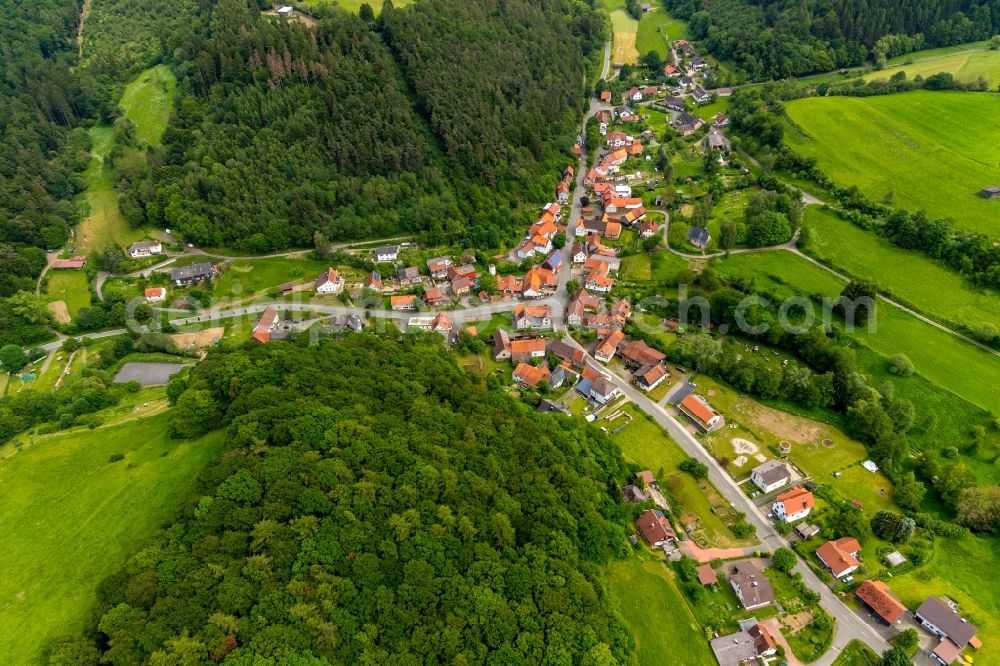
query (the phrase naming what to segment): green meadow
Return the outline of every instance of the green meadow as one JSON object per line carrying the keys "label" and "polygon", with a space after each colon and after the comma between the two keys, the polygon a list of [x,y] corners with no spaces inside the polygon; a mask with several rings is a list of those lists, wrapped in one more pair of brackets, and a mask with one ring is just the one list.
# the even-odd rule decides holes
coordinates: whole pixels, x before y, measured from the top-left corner
{"label": "green meadow", "polygon": [[670,40],[689,39],[690,35],[687,22],[671,17],[659,4],[655,10],[647,13],[639,20],[636,39],[636,48],[641,57],[650,51],[655,51],[664,59],[667,55],[667,50],[665,38]]}
{"label": "green meadow", "polygon": [[952,73],[957,80],[964,82],[974,82],[982,76],[994,90],[1000,82],[1000,50],[990,50],[988,40],[937,49],[929,49],[908,54],[891,59],[882,70],[869,73],[864,76],[865,80],[886,79],[901,71],[906,73],[908,80],[918,76],[926,77],[941,72]]}
{"label": "green meadow", "polygon": [[169,120],[176,88],[176,77],[168,65],[161,64],[140,73],[132,82],[127,85],[120,101],[120,105],[126,116],[135,126],[137,139],[143,145],[154,146],[159,144]]}
{"label": "green meadow", "polygon": [[47,289],[45,297],[47,302],[64,301],[70,317],[75,317],[79,310],[91,306],[90,291],[87,276],[83,271],[52,271],[47,274]]}
{"label": "green meadow", "polygon": [[89,185],[77,200],[82,210],[81,221],[76,229],[75,250],[81,254],[105,248],[109,244],[122,247],[142,238],[144,234],[141,230],[131,228],[122,216],[118,204],[118,194],[114,187],[113,170],[106,160],[115,146],[115,129],[108,126],[96,125],[89,130],[92,145],[90,163],[82,175]]}
{"label": "green meadow", "polygon": [[616,562],[607,568],[608,591],[623,619],[631,631],[636,643],[639,666],[658,666],[664,663],[664,655],[670,655],[670,663],[683,664],[713,664],[713,657],[700,626],[692,614],[675,581],[672,572],[668,570],[663,562],[638,555],[633,555],[624,560]]}
{"label": "green meadow", "polygon": [[[26,447],[10,456],[0,456],[0,549],[4,558],[4,574],[0,579],[0,620],[5,628],[0,634],[0,651],[6,664],[37,663],[45,643],[58,635],[78,633],[95,608],[97,586],[103,578],[118,570],[130,555],[143,546],[152,534],[178,513],[194,479],[206,464],[221,451],[221,431],[195,441],[173,442],[166,437],[166,414],[92,430],[85,429],[63,434],[22,438]],[[122,461],[110,462],[112,454],[124,454]],[[1,453],[10,454],[13,450],[9,444]]]}
{"label": "green meadow", "polygon": [[290,257],[277,257],[264,259],[246,260],[238,260],[228,265],[223,273],[214,283],[214,293],[216,297],[223,298],[246,296],[280,286],[285,283],[300,283],[304,281],[313,280],[328,266],[323,263],[309,259]]}
{"label": "green meadow", "polygon": [[[379,15],[383,3],[378,0],[305,0],[301,3],[307,10],[309,6],[335,5],[348,12],[358,14],[362,5],[367,4],[371,7],[375,15]],[[398,9],[407,5],[411,4],[414,0],[393,0],[393,6]]]}
{"label": "green meadow", "polygon": [[881,289],[912,305],[927,315],[948,322],[965,325],[973,329],[983,323],[991,323],[1000,328],[1000,294],[976,287],[958,273],[932,261],[920,251],[902,249],[874,233],[862,229],[829,210],[811,206],[806,211],[803,225],[808,231],[807,240],[802,249],[811,255],[853,276],[871,281]]}
{"label": "green meadow", "polygon": [[871,198],[881,201],[889,196],[895,206],[914,211],[922,208],[935,218],[951,218],[959,229],[1000,235],[1000,202],[984,200],[977,194],[984,186],[1000,184],[1000,127],[995,120],[1000,114],[1000,94],[916,91],[911,93],[863,98],[841,97],[817,97],[792,101],[785,107],[794,126],[786,134],[786,140],[797,152],[816,158],[823,171],[841,186],[855,185]]}

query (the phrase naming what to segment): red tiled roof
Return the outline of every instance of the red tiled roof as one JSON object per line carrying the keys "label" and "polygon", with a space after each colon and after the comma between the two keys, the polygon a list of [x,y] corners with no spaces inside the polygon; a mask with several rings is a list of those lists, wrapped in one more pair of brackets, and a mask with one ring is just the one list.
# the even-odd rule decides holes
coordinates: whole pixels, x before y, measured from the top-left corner
{"label": "red tiled roof", "polygon": [[900,618],[907,609],[900,600],[895,597],[884,582],[876,580],[865,580],[856,591],[856,596],[887,622],[892,625]]}
{"label": "red tiled roof", "polygon": [[776,497],[775,502],[780,503],[784,505],[786,515],[793,515],[807,508],[812,509],[815,505],[815,500],[811,492],[799,486],[788,491]]}
{"label": "red tiled roof", "polygon": [[710,406],[696,395],[692,394],[687,396],[681,401],[680,406],[704,423],[708,423],[712,418],[718,415]]}
{"label": "red tiled roof", "polygon": [[829,541],[817,548],[816,553],[834,575],[838,576],[852,568],[860,566],[860,562],[852,553],[860,552],[860,545],[857,540],[851,537],[846,537],[833,541]]}

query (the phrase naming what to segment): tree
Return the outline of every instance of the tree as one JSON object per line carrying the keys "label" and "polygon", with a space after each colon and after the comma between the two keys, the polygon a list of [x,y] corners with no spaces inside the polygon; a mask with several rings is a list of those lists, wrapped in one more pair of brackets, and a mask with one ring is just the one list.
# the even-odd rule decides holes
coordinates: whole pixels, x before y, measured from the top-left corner
{"label": "tree", "polygon": [[22,369],[27,363],[27,358],[21,347],[13,344],[8,344],[0,348],[0,364],[7,372],[12,374]]}
{"label": "tree", "polygon": [[913,666],[913,662],[907,653],[899,647],[894,647],[885,652],[879,661],[877,666]]}
{"label": "tree", "polygon": [[990,50],[1000,50],[1000,35],[994,35],[990,40]]}
{"label": "tree", "polygon": [[794,553],[789,548],[779,548],[772,554],[772,566],[776,569],[785,573],[789,573],[793,567],[797,564],[797,559]]}
{"label": "tree", "polygon": [[708,474],[708,466],[694,458],[688,458],[679,464],[679,469],[690,474],[696,478],[705,478]]}
{"label": "tree", "polygon": [[656,50],[649,50],[643,57],[643,64],[648,68],[654,72],[658,72],[663,66],[663,60]]}
{"label": "tree", "polygon": [[221,418],[221,413],[208,390],[201,390],[187,390],[179,398],[173,410],[171,421],[172,432],[176,437],[185,438],[192,438],[200,436],[218,425]]}
{"label": "tree", "polygon": [[888,362],[888,368],[890,373],[900,376],[908,377],[912,375],[914,371],[914,366],[911,360],[905,354],[897,353],[890,358]]}
{"label": "tree", "polygon": [[923,483],[916,481],[911,471],[903,482],[896,485],[894,492],[894,499],[899,506],[914,512],[921,504],[926,493],[926,488]]}
{"label": "tree", "polygon": [[761,247],[780,244],[789,240],[792,234],[791,226],[788,219],[784,214],[774,211],[769,211],[747,219],[746,228],[747,243],[752,247]]}
{"label": "tree", "polygon": [[994,485],[968,488],[961,492],[956,509],[958,522],[963,525],[973,530],[985,532],[997,532],[1000,528],[1000,486]]}
{"label": "tree", "polygon": [[725,220],[722,224],[720,230],[719,243],[721,248],[725,250],[731,249],[737,245],[739,241],[740,231],[739,225],[735,222],[731,220]]}
{"label": "tree", "polygon": [[874,284],[861,280],[852,280],[842,290],[838,303],[841,313],[848,324],[855,325],[864,325],[874,312],[877,293]]}
{"label": "tree", "polygon": [[873,534],[883,539],[896,543],[905,543],[909,541],[913,534],[916,524],[914,520],[891,511],[883,510],[878,512],[872,517],[870,522]]}
{"label": "tree", "polygon": [[911,627],[899,633],[892,638],[893,645],[903,650],[908,654],[913,654],[919,646],[919,635],[915,629]]}

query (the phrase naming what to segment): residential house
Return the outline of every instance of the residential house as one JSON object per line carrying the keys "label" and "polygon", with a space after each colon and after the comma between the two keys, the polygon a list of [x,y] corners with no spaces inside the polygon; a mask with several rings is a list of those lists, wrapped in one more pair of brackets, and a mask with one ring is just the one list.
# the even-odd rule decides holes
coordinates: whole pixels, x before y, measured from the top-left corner
{"label": "residential house", "polygon": [[547,366],[543,365],[536,367],[522,361],[514,370],[512,376],[513,380],[518,383],[530,388],[538,388],[542,381],[549,383],[551,378],[550,372]]}
{"label": "residential house", "polygon": [[621,395],[621,391],[610,378],[586,366],[581,373],[582,380],[576,386],[577,391],[586,397],[601,405],[607,404]]}
{"label": "residential house", "polygon": [[451,299],[445,294],[441,288],[437,287],[429,287],[425,290],[424,301],[429,306],[442,306],[451,304]]}
{"label": "residential house", "polygon": [[695,394],[690,394],[683,399],[678,405],[679,411],[689,417],[695,424],[700,429],[704,432],[712,432],[722,427],[725,423],[725,419],[711,407],[709,403],[702,396]]}
{"label": "residential house", "polygon": [[648,499],[641,489],[637,486],[629,484],[623,490],[624,499],[629,502],[636,503],[640,503],[646,501]]}
{"label": "residential house", "polygon": [[460,277],[452,280],[450,284],[451,293],[457,296],[461,296],[469,294],[476,283],[475,279],[466,277]]}
{"label": "residential house", "polygon": [[584,285],[587,290],[600,293],[605,293],[610,292],[614,285],[614,281],[610,276],[610,267],[608,263],[595,261],[591,257],[584,265],[584,269],[585,281]]}
{"label": "residential house", "polygon": [[450,257],[438,257],[427,260],[426,264],[431,277],[437,279],[441,279],[446,277],[448,273],[448,268],[452,266],[453,263]]}
{"label": "residential house", "polygon": [[549,306],[538,306],[518,305],[514,309],[515,328],[519,330],[530,330],[551,329],[552,325],[552,308]]}
{"label": "residential house", "polygon": [[676,539],[676,534],[663,512],[657,509],[650,509],[640,515],[635,524],[650,547],[659,547],[669,543]]}
{"label": "residential house", "polygon": [[557,358],[575,368],[583,368],[586,364],[586,354],[583,350],[565,343],[559,340],[553,340],[548,343],[547,353]]}
{"label": "residential house", "polygon": [[616,330],[603,340],[594,351],[594,357],[599,361],[606,363],[610,362],[615,355],[619,345],[624,341],[624,334],[621,330]]}
{"label": "residential house", "polygon": [[640,226],[640,238],[647,239],[653,237],[658,233],[658,225],[656,222],[647,220],[642,222]]}
{"label": "residential house", "polygon": [[791,475],[789,469],[783,462],[776,460],[769,460],[751,469],[750,480],[764,493],[769,493],[779,488],[784,486],[790,481]]}
{"label": "residential house", "polygon": [[153,287],[144,289],[144,296],[147,303],[155,303],[165,301],[167,294],[167,290],[163,287]]}
{"label": "residential house", "polygon": [[390,305],[392,310],[397,311],[417,310],[418,304],[417,296],[413,295],[390,296]]}
{"label": "residential house", "polygon": [[764,607],[773,603],[775,596],[770,582],[761,569],[751,560],[744,560],[733,563],[730,567],[729,581],[731,586],[744,609],[751,610]]}
{"label": "residential house", "polygon": [[702,127],[705,122],[701,119],[685,112],[679,115],[673,122],[673,128],[684,136],[688,136],[692,134]]}
{"label": "residential house", "polygon": [[623,213],[628,210],[643,209],[643,202],[641,198],[637,197],[632,197],[626,198],[611,196],[607,196],[604,202],[605,213],[614,214],[619,213]]}
{"label": "residential house", "polygon": [[389,246],[378,247],[374,251],[375,259],[379,262],[395,261],[398,258],[400,246],[393,245]]}
{"label": "residential house", "polygon": [[634,86],[627,91],[622,94],[623,103],[630,101],[637,102],[642,101],[643,97],[642,91],[637,87]]}
{"label": "residential house", "polygon": [[729,122],[729,117],[725,114],[718,114],[714,117],[713,122],[714,126],[720,128],[728,127],[730,123]]}
{"label": "residential house", "polygon": [[557,201],[561,204],[567,203],[569,200],[570,182],[564,179],[557,183],[556,190],[556,195]]}
{"label": "residential house", "polygon": [[680,70],[675,66],[670,64],[666,64],[663,68],[664,75],[667,77],[671,77],[676,76],[680,74]]}
{"label": "residential house", "polygon": [[683,76],[679,81],[679,86],[683,89],[688,89],[694,87],[696,83],[693,77],[689,76]]}
{"label": "residential house", "polygon": [[215,266],[210,262],[203,262],[189,265],[185,267],[171,269],[171,280],[177,286],[185,286],[203,282],[213,278],[215,274]]}
{"label": "residential house", "polygon": [[587,258],[587,255],[585,247],[582,243],[574,243],[572,247],[572,263],[577,264],[583,264]]}
{"label": "residential house", "polygon": [[512,362],[518,363],[523,362],[527,362],[533,359],[544,357],[546,352],[546,342],[544,338],[518,338],[510,341],[510,355]]}
{"label": "residential house", "polygon": [[617,120],[622,123],[633,122],[637,122],[640,118],[629,106],[619,106],[614,109],[614,113]]}
{"label": "residential house", "polygon": [[532,267],[525,276],[521,293],[522,297],[530,299],[540,298],[557,286],[557,280],[555,274],[550,270],[539,267]]}
{"label": "residential house", "polygon": [[612,166],[619,166],[625,163],[629,155],[626,149],[622,148],[614,151],[605,156],[603,163]]}
{"label": "residential house", "polygon": [[507,296],[519,295],[523,289],[523,279],[519,277],[511,275],[502,276],[497,276],[497,291]]}
{"label": "residential house", "polygon": [[655,476],[651,470],[648,469],[635,472],[634,476],[642,485],[645,488],[656,484],[656,480]]}
{"label": "residential house", "polygon": [[363,286],[365,289],[369,289],[381,292],[383,288],[381,276],[378,272],[374,271],[368,273],[364,281]]}
{"label": "residential house", "polygon": [[408,267],[397,270],[396,277],[398,282],[401,287],[406,287],[420,284],[421,280],[418,269],[415,267]]}
{"label": "residential house", "polygon": [[665,99],[664,104],[668,109],[679,112],[684,112],[686,109],[685,100],[681,97],[673,96],[669,96]]}
{"label": "residential house", "polygon": [[679,52],[684,56],[691,57],[694,53],[694,49],[692,45],[686,40],[682,39],[678,39],[673,42],[674,49]]}
{"label": "residential house", "polygon": [[331,267],[319,275],[315,281],[315,290],[317,294],[334,294],[341,293],[343,289],[345,280],[337,271]]}
{"label": "residential house", "polygon": [[161,254],[162,248],[160,241],[139,241],[132,244],[126,251],[129,256],[133,258],[142,258]]}
{"label": "residential house", "polygon": [[697,56],[695,56],[690,59],[688,64],[689,68],[697,71],[705,68],[709,65],[705,60]]}
{"label": "residential house", "polygon": [[642,92],[645,97],[655,96],[658,91],[657,87],[654,85],[647,85],[642,88]]}
{"label": "residential house", "polygon": [[568,416],[572,416],[572,412],[564,404],[546,399],[542,399],[537,407],[536,411],[540,413],[559,413]]}
{"label": "residential house", "polygon": [[693,226],[689,229],[688,236],[688,241],[697,248],[704,250],[711,240],[711,236],[707,228]]}
{"label": "residential house", "polygon": [[815,550],[817,557],[836,578],[841,578],[851,573],[861,566],[861,562],[857,557],[861,549],[860,543],[854,537],[843,537],[833,541],[828,541]]}
{"label": "residential house", "polygon": [[600,91],[599,98],[602,103],[610,103],[612,99],[612,95],[611,91],[604,90],[606,91]]}
{"label": "residential house", "polygon": [[492,338],[492,348],[494,359],[498,361],[507,360],[511,359],[511,341],[507,332],[501,328],[497,328],[494,332]]}
{"label": "residential house", "polygon": [[780,520],[787,522],[793,522],[807,516],[815,505],[815,500],[811,492],[798,486],[775,498],[772,508],[773,514]]}
{"label": "residential house", "polygon": [[886,624],[891,626],[897,622],[907,610],[905,605],[891,593],[890,588],[881,580],[865,580],[855,591],[856,597]]}
{"label": "residential house", "polygon": [[631,144],[634,140],[632,136],[620,131],[605,134],[605,143],[608,148],[613,150],[623,148]]}
{"label": "residential house", "polygon": [[777,653],[777,646],[773,638],[765,627],[752,620],[753,625],[736,633],[712,639],[710,643],[712,649],[720,666],[745,666],[749,664],[755,664],[767,657],[771,657]]}
{"label": "residential house", "polygon": [[627,367],[632,368],[636,368],[647,365],[661,363],[666,359],[665,354],[648,346],[643,340],[630,341],[621,345],[618,350],[618,354],[622,359]]}
{"label": "residential house", "polygon": [[706,152],[719,152],[726,155],[731,154],[731,141],[720,131],[716,127],[712,127],[707,135],[702,139],[701,144],[703,148]]}
{"label": "residential house", "polygon": [[283,339],[291,330],[290,325],[283,324],[276,310],[269,306],[264,309],[258,321],[252,330],[251,339],[261,343],[266,343],[270,341]]}
{"label": "residential house", "polygon": [[80,255],[65,259],[56,259],[50,264],[50,268],[54,270],[78,270],[84,268],[88,260],[88,256]]}
{"label": "residential house", "polygon": [[543,262],[541,267],[551,271],[556,272],[562,267],[562,250],[558,249],[553,249]]}
{"label": "residential house", "polygon": [[577,326],[582,325],[584,314],[588,312],[600,312],[601,302],[599,298],[581,289],[567,307],[566,316],[567,325]]}
{"label": "residential house", "polygon": [[946,665],[957,660],[966,646],[978,647],[979,642],[976,636],[979,628],[968,621],[958,613],[957,604],[932,596],[927,598],[914,614],[915,620],[933,634],[941,638],[941,643],[933,649],[932,656],[940,663]]}
{"label": "residential house", "polygon": [[648,392],[652,390],[669,376],[665,366],[661,363],[643,365],[633,373],[632,378],[633,383],[641,389]]}

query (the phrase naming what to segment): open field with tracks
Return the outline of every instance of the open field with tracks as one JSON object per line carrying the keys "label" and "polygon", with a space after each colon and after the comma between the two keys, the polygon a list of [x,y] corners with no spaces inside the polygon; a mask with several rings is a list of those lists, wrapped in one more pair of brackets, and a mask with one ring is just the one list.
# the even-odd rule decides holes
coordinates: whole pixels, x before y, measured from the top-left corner
{"label": "open field with tracks", "polygon": [[825,173],[841,186],[857,185],[865,195],[880,201],[890,195],[895,206],[911,210],[925,209],[934,218],[952,218],[957,228],[1000,236],[1000,202],[982,199],[978,194],[984,186],[1000,184],[1000,126],[994,121],[1000,114],[1000,94],[917,91],[909,93],[869,98],[826,97],[797,100],[787,104],[787,112],[796,127],[786,133],[787,142],[799,153],[815,157]]}
{"label": "open field with tracks", "polygon": [[146,145],[158,145],[169,120],[176,87],[176,77],[168,66],[162,64],[140,73],[125,89],[120,102],[121,107],[131,122],[135,125],[137,138],[140,143]]}
{"label": "open field with tracks", "polygon": [[990,50],[988,41],[983,41],[936,49],[923,50],[890,59],[884,69],[864,75],[866,80],[883,79],[888,78],[901,71],[906,73],[908,80],[918,76],[926,77],[941,72],[952,73],[957,80],[964,82],[975,82],[981,75],[994,90],[1000,82],[1000,50]]}
{"label": "open field with tracks", "polygon": [[[94,431],[85,430],[26,440],[27,447],[0,463],[0,520],[6,528],[0,533],[0,549],[4,553],[5,573],[0,579],[0,618],[5,628],[0,634],[0,652],[10,664],[36,663],[44,643],[57,635],[79,632],[93,609],[96,586],[115,570],[158,529],[177,513],[194,477],[221,449],[221,431],[197,441],[171,442],[166,435],[166,415],[160,415]],[[112,454],[124,454],[122,461],[110,462]]]}

